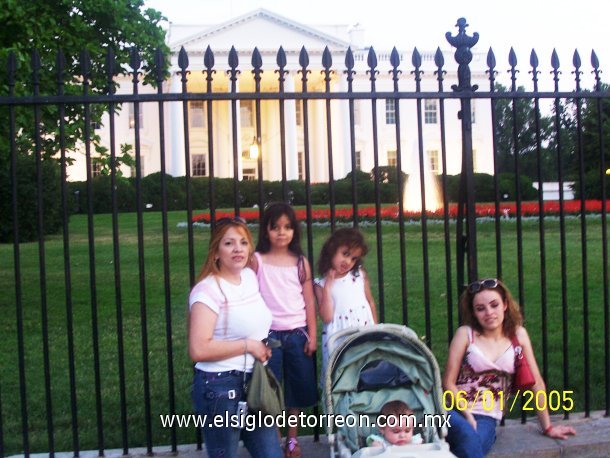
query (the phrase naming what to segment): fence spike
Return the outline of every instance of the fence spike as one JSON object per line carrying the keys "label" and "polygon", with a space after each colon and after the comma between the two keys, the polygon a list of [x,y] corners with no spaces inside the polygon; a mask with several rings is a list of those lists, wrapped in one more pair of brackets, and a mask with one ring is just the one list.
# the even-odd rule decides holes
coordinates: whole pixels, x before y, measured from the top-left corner
{"label": "fence spike", "polygon": [[512,67],[516,67],[517,63],[517,57],[513,47],[511,47],[509,53],[509,65]]}
{"label": "fence spike", "polygon": [[237,52],[234,46],[232,46],[230,51],[229,54],[228,61],[229,65],[234,72],[235,70],[239,64],[239,60]]}
{"label": "fence spike", "polygon": [[397,47],[393,47],[390,57],[390,62],[393,67],[396,68],[400,65],[400,55],[396,48]]}
{"label": "fence spike", "polygon": [[327,72],[329,71],[332,66],[332,57],[331,53],[328,48],[328,46],[325,46],[322,57],[322,65]]}
{"label": "fence spike", "polygon": [[155,66],[156,80],[160,88],[165,78],[164,71],[164,59],[165,61],[164,55],[161,49],[157,48],[155,52]]}
{"label": "fence spike", "polygon": [[536,53],[534,49],[532,49],[530,56],[530,66],[533,67],[534,71],[539,65],[539,61]]}
{"label": "fence spike", "polygon": [[81,74],[83,77],[85,81],[89,79],[91,70],[91,61],[89,53],[87,49],[84,49],[81,53],[80,58]]}
{"label": "fence spike", "polygon": [[189,60],[188,55],[183,45],[181,48],[178,55],[178,65],[182,72],[183,72],[188,68],[189,64]]}
{"label": "fence spike", "polygon": [[595,71],[599,69],[599,60],[594,50],[592,50],[591,55],[591,64]]}
{"label": "fence spike", "polygon": [[493,73],[496,66],[496,60],[495,55],[491,47],[490,47],[487,54],[487,65],[489,68],[489,72]]}
{"label": "fence spike", "polygon": [[214,55],[209,44],[204,55],[204,64],[205,66],[208,70],[209,71],[214,67],[215,61]]}
{"label": "fence spike", "polygon": [[299,56],[299,65],[305,70],[307,66],[308,68],[309,62],[309,57],[307,52],[305,46],[302,46]]}
{"label": "fence spike", "polygon": [[56,56],[56,61],[57,79],[58,85],[61,86],[64,84],[64,72],[66,64],[66,60],[62,49],[60,47],[59,49]]}
{"label": "fence spike", "polygon": [[378,64],[376,54],[373,47],[370,47],[368,53],[367,60],[367,64],[371,70],[372,71],[374,71]]}
{"label": "fence spike", "polygon": [[130,48],[130,65],[135,75],[138,71],[141,65],[141,60],[138,48],[137,46],[134,46]]}
{"label": "fence spike", "polygon": [[352,71],[354,67],[355,63],[352,50],[351,51],[351,46],[347,48],[345,59],[345,65],[348,71],[348,76]]}
{"label": "fence spike", "polygon": [[416,47],[415,47],[412,54],[412,63],[416,70],[421,66],[422,62],[421,54],[419,52]]}
{"label": "fence spike", "polygon": [[581,59],[577,49],[574,51],[573,58],[573,65],[577,71],[580,69],[581,65]]}
{"label": "fence spike", "polygon": [[260,72],[263,63],[261,54],[257,47],[255,47],[252,54],[251,60],[251,64],[254,69],[255,72]]}
{"label": "fence spike", "polygon": [[444,66],[444,57],[442,52],[440,49],[440,47],[437,47],[434,58],[435,65],[440,68]]}
{"label": "fence spike", "polygon": [[552,68],[556,71],[559,69],[560,65],[560,63],[558,55],[555,48],[553,50],[551,58],[551,64]]}
{"label": "fence spike", "polygon": [[17,65],[16,64],[16,59],[14,51],[10,51],[8,55],[7,64],[7,70],[8,82],[10,86],[14,86],[14,79]]}
{"label": "fence spike", "polygon": [[109,82],[113,79],[115,72],[115,66],[116,62],[114,50],[111,46],[107,50],[105,58],[105,65],[106,75]]}
{"label": "fence spike", "polygon": [[283,48],[283,46],[280,46],[276,58],[276,62],[282,73],[284,68],[287,64],[287,61],[286,54]]}

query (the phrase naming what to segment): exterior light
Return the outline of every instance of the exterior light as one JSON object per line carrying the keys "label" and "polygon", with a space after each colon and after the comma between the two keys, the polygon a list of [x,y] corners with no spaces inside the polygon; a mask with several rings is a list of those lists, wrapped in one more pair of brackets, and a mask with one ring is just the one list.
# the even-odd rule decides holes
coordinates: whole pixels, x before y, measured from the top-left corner
{"label": "exterior light", "polygon": [[250,159],[257,159],[259,155],[259,149],[258,144],[256,140],[256,137],[254,137],[252,143],[249,148],[249,155]]}
{"label": "exterior light", "polygon": [[606,170],[606,175],[610,175],[610,168]]}

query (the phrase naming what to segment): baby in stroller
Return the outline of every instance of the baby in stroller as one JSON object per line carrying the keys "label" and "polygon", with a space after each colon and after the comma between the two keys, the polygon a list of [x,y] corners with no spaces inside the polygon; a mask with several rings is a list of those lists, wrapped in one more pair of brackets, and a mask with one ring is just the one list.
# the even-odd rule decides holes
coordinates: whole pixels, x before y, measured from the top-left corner
{"label": "baby in stroller", "polygon": [[[414,331],[406,327],[392,324],[379,324],[374,326],[346,330],[333,335],[329,341],[330,356],[324,379],[323,399],[325,414],[353,420],[350,425],[326,424],[332,457],[347,458],[374,456],[391,458],[425,456],[443,457],[452,455],[445,440],[446,428],[444,424],[426,424],[425,418],[435,414],[442,414],[440,374],[436,360],[430,351],[420,340]],[[409,433],[418,435],[405,445],[388,440],[394,428],[385,429],[386,423],[391,427],[397,424],[385,421],[398,414],[409,420],[404,425]],[[395,413],[387,409],[397,405],[391,401],[399,401],[403,408]],[[370,445],[376,440],[387,447],[367,446],[367,437]],[[368,437],[381,432],[382,437]]]}
{"label": "baby in stroller", "polygon": [[386,447],[390,445],[406,445],[412,443],[419,444],[423,442],[420,434],[413,435],[413,430],[416,420],[413,410],[410,409],[407,404],[399,400],[394,400],[384,404],[381,410],[377,422],[380,435],[374,434],[369,435],[366,440],[367,446],[380,447]]}

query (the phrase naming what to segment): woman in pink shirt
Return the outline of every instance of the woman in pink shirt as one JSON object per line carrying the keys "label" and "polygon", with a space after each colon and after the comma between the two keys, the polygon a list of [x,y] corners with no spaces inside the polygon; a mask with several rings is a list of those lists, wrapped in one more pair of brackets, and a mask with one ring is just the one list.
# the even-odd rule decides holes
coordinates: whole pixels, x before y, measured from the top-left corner
{"label": "woman in pink shirt", "polygon": [[[269,205],[265,211],[259,233],[259,239],[252,265],[257,274],[261,294],[272,314],[272,322],[269,337],[278,340],[282,345],[278,348],[274,348],[269,366],[280,381],[284,380],[285,401],[289,416],[299,416],[300,410],[317,404],[317,387],[315,381],[315,363],[312,356],[316,350],[316,317],[311,269],[308,261],[303,254],[300,244],[300,228],[294,211],[290,205],[281,202]],[[284,450],[286,457],[294,458],[300,456],[300,449],[297,438],[297,426],[289,426]]]}

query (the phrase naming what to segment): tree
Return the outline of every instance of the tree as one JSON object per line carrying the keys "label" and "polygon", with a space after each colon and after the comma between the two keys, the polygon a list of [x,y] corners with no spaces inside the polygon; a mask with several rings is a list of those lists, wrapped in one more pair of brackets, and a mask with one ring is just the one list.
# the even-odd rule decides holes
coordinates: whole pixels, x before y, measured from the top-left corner
{"label": "tree", "polygon": [[[538,159],[537,154],[537,143],[536,116],[533,101],[522,98],[516,98],[513,111],[513,99],[509,98],[498,99],[495,103],[497,156],[496,157],[498,173],[515,173],[515,152],[519,155],[519,173],[529,176],[533,181],[538,181],[537,170]],[[549,139],[551,135],[552,119],[541,115],[540,122],[539,139],[540,139],[543,180],[552,179],[553,171],[553,151],[547,147]],[[496,92],[507,92],[506,88],[500,84],[496,83],[495,88]],[[515,151],[513,125],[516,125],[517,137],[517,146]],[[517,87],[517,92],[525,92],[524,87]]]}
{"label": "tree", "polygon": [[[39,65],[36,72],[40,95],[58,95],[58,68],[64,66],[61,75],[63,93],[67,95],[82,95],[84,90],[82,64],[87,61],[85,51],[90,58],[90,70],[87,75],[90,94],[105,93],[115,88],[116,83],[111,83],[111,89],[105,63],[110,49],[115,56],[114,74],[127,73],[131,49],[137,46],[143,61],[142,69],[144,84],[154,84],[156,78],[151,72],[155,52],[158,48],[165,56],[169,51],[164,41],[166,32],[159,26],[164,17],[154,9],[144,9],[144,0],[31,0],[24,2],[0,0],[0,68],[0,94],[9,95],[9,54],[15,56],[14,96],[25,96],[34,94],[33,71]],[[15,106],[15,142],[18,155],[34,155],[39,148],[43,161],[56,161],[59,156],[59,108],[55,105],[40,105],[36,108],[29,106]],[[66,151],[75,151],[77,142],[89,137],[102,162],[106,164],[108,152],[99,143],[99,139],[85,123],[85,107],[77,104],[67,104],[62,107],[65,111],[64,139]],[[0,146],[0,171],[7,176],[10,168],[10,141],[1,141]],[[0,112],[0,134],[4,140],[10,138],[9,108],[3,106]],[[99,123],[106,106],[90,105],[90,123]],[[12,213],[0,215],[1,224],[12,226]],[[0,195],[1,200],[9,202],[10,196]],[[164,75],[168,65],[166,61],[161,70]],[[39,118],[38,129],[35,122],[37,110]],[[60,51],[64,58],[62,63],[58,58]],[[38,58],[33,56],[33,49],[37,50]]]}

